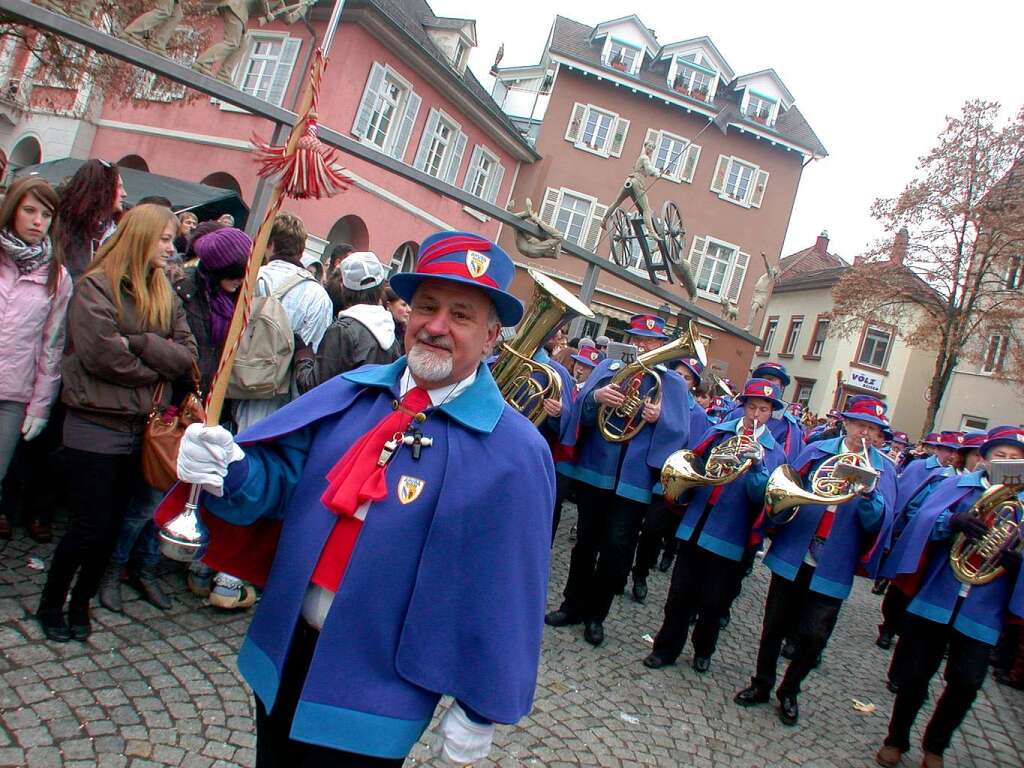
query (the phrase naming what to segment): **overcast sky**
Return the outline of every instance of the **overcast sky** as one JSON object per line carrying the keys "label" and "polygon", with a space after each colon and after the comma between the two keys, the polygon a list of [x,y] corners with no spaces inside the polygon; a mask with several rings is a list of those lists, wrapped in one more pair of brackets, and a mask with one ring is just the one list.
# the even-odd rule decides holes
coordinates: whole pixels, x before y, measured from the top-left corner
{"label": "overcast sky", "polygon": [[908,0],[868,1],[858,3],[788,2],[671,3],[642,0],[626,3],[603,0],[521,0],[511,3],[470,0],[430,0],[437,15],[476,19],[479,45],[469,64],[488,88],[493,80],[487,73],[500,42],[506,46],[502,67],[537,63],[556,13],[591,25],[635,12],[663,44],[707,34],[738,74],[774,67],[793,94],[798,106],[829,152],[829,157],[812,163],[804,170],[783,254],[811,245],[822,228],[830,231],[831,250],[850,260],[881,234],[869,211],[875,197],[896,195],[911,178],[917,158],[932,146],[948,115],[957,113],[964,100],[978,97],[1001,102],[1005,118],[1019,110],[1024,100],[1024,4],[1018,0],[957,2]]}

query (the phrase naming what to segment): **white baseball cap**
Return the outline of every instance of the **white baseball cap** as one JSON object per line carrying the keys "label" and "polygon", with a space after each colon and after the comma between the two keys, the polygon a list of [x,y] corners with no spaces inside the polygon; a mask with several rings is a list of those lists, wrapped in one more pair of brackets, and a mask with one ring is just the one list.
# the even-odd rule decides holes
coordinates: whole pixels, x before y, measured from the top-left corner
{"label": "white baseball cap", "polygon": [[386,275],[384,267],[373,252],[353,252],[342,261],[340,266],[343,285],[350,290],[357,291],[365,290],[379,286],[384,282]]}

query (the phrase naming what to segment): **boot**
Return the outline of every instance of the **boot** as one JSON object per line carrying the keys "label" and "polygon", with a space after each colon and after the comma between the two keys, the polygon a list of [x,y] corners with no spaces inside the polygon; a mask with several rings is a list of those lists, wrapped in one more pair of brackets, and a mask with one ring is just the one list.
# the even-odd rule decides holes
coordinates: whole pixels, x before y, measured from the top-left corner
{"label": "boot", "polygon": [[90,608],[88,602],[83,605],[70,604],[68,612],[68,622],[71,639],[81,642],[85,642],[91,634]]}
{"label": "boot", "polygon": [[163,591],[159,583],[156,573],[156,567],[152,565],[140,566],[133,576],[130,582],[144,600],[160,610],[168,610],[171,606],[171,600]]}
{"label": "boot", "polygon": [[666,549],[661,556],[658,566],[658,570],[663,573],[668,572],[672,566],[674,558],[674,554],[670,552]]}
{"label": "boot", "polygon": [[13,530],[9,520],[4,514],[0,514],[0,539],[5,540],[10,540],[13,535]]}
{"label": "boot", "polygon": [[107,566],[99,584],[99,600],[101,605],[108,610],[115,613],[123,613],[123,603],[120,584],[123,565],[111,562]]}
{"label": "boot", "polygon": [[634,600],[639,603],[644,603],[648,593],[648,585],[645,577],[634,576],[632,587],[632,595]]}

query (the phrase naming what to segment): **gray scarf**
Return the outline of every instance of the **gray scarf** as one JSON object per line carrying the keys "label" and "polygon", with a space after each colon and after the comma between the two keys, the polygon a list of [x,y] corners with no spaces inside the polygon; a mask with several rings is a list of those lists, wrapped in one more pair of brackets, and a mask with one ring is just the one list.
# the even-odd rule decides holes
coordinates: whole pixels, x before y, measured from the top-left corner
{"label": "gray scarf", "polygon": [[6,228],[0,231],[0,247],[13,261],[21,275],[26,275],[35,271],[50,261],[52,257],[49,238],[45,237],[38,243],[34,245],[25,244],[14,232]]}

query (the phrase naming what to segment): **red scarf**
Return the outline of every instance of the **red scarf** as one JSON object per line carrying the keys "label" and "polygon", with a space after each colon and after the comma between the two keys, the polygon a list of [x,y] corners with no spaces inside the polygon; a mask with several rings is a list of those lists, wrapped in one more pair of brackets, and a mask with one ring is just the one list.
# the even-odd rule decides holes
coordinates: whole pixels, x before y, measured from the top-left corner
{"label": "red scarf", "polygon": [[411,423],[414,416],[430,404],[429,394],[421,387],[413,387],[403,398],[399,407],[383,419],[348,450],[327,474],[328,485],[320,500],[340,517],[327,540],[311,578],[312,583],[336,593],[346,568],[363,522],[355,517],[356,511],[366,502],[380,501],[388,496],[386,477],[387,463],[380,465],[379,459],[386,442],[392,438],[399,440]]}

